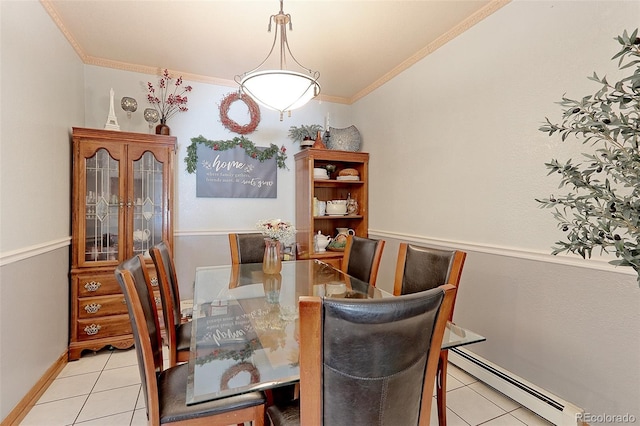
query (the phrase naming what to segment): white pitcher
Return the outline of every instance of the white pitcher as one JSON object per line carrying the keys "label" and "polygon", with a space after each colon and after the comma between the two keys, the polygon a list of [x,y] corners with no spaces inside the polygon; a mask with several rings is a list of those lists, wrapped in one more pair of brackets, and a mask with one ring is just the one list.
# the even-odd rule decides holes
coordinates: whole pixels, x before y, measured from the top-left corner
{"label": "white pitcher", "polygon": [[138,229],[134,231],[133,235],[134,241],[148,241],[148,240],[150,236],[150,232],[148,229],[140,230]]}
{"label": "white pitcher", "polygon": [[328,245],[332,240],[332,238],[328,236],[321,234],[321,231],[318,231],[318,234],[314,236],[314,246],[315,244],[314,250],[318,253],[325,252]]}

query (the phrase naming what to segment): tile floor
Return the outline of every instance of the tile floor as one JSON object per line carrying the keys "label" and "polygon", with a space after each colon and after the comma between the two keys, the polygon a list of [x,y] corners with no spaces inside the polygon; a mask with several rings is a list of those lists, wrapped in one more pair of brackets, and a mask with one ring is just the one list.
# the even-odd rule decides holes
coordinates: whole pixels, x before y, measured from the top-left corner
{"label": "tile floor", "polygon": [[[85,353],[80,360],[68,363],[37,403],[20,424],[25,426],[102,425],[109,426],[132,425],[147,425],[135,350],[111,350],[105,349],[96,353]],[[454,366],[450,364],[449,369],[447,401],[448,426],[488,425],[493,426],[551,425],[548,422]],[[437,425],[437,414],[435,400],[432,406],[431,425]]]}

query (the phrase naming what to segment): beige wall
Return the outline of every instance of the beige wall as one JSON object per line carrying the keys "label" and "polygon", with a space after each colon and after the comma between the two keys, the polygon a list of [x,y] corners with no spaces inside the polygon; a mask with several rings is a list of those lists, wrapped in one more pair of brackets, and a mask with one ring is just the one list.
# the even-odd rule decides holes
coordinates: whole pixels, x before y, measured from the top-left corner
{"label": "beige wall", "polygon": [[4,418],[51,365],[65,353],[68,340],[68,248],[70,232],[70,142],[69,135],[70,127],[84,123],[83,106],[83,65],[38,1],[0,1],[0,73],[1,77],[0,160],[0,418]]}
{"label": "beige wall", "polygon": [[572,2],[518,1],[512,2],[354,105],[354,123],[364,131],[365,149],[371,152],[370,233],[388,239],[378,282],[390,282],[396,253],[393,238],[462,248],[469,251],[454,319],[488,337],[486,342],[468,348],[481,356],[592,413],[631,414],[640,419],[640,309],[640,290],[631,269],[614,269],[602,261],[583,262],[579,257],[549,257],[552,244],[563,237],[549,211],[539,209],[534,199],[557,192],[558,179],[548,174],[544,164],[553,158],[578,158],[585,147],[571,139],[564,143],[537,130],[546,116],[559,118],[561,108],[554,103],[564,95],[580,98],[601,88],[586,78],[595,71],[615,79],[616,62],[609,60],[619,49],[614,38],[625,29],[632,31],[638,24],[640,2]]}
{"label": "beige wall", "polygon": [[[226,232],[251,229],[257,218],[294,216],[293,154],[299,149],[285,137],[290,125],[323,123],[327,111],[335,128],[355,124],[363,134],[365,150],[371,152],[371,233],[388,240],[379,282],[389,289],[398,240],[454,246],[470,251],[456,310],[456,320],[485,334],[489,341],[475,347],[476,352],[593,413],[637,413],[640,343],[639,291],[633,275],[588,267],[599,263],[562,262],[548,256],[550,245],[560,237],[548,212],[538,209],[533,200],[556,190],[557,182],[546,177],[545,160],[577,154],[580,146],[557,143],[536,130],[545,115],[558,115],[555,103],[564,92],[580,97],[594,88],[585,77],[595,70],[613,70],[609,58],[617,50],[612,37],[636,24],[640,2],[530,2],[516,0],[352,106],[313,102],[281,123],[266,110],[257,132],[249,137],[259,145],[272,142],[289,148],[289,171],[278,171],[278,198],[274,200],[199,199],[195,197],[194,176],[184,172],[183,159],[191,137],[201,134],[212,140],[233,138],[217,121],[217,103],[233,88],[198,84],[190,98],[190,110],[170,123],[179,143],[176,165],[176,254],[183,295],[189,296],[194,265],[228,263]],[[117,96],[135,96],[141,108],[130,121],[117,109],[122,130],[148,131],[139,111],[145,108],[143,83],[154,78],[133,73],[82,65],[38,2],[0,2],[2,70],[0,262],[0,418],[4,416],[63,351],[67,344],[68,290],[66,245],[69,237],[69,130],[72,126],[103,127],[108,113],[108,89],[113,87]],[[15,317],[27,318],[20,333],[15,327]],[[26,376],[17,377],[18,358]],[[22,306],[32,296],[36,303]]]}

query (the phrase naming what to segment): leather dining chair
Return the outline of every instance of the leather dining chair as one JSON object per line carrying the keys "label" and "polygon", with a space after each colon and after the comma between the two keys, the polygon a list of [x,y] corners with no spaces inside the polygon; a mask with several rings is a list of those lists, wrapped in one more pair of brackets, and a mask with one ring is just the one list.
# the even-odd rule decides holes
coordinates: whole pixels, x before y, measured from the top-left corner
{"label": "leather dining chair", "polygon": [[169,354],[169,366],[172,367],[179,363],[188,361],[192,331],[192,325],[191,321],[183,322],[180,307],[180,301],[179,290],[175,268],[175,264],[168,244],[164,240],[150,249],[150,254],[156,268],[161,299],[162,311]]}
{"label": "leather dining chair", "polygon": [[267,408],[267,415],[273,426],[296,425],[346,424],[353,425],[429,425],[433,390],[442,339],[456,290],[451,284],[434,289],[400,297],[377,299],[337,299],[305,296],[300,298],[299,307],[300,339],[300,400],[274,405]]}
{"label": "leather dining chair", "polygon": [[[394,295],[398,296],[427,290],[445,284],[450,284],[458,287],[466,257],[466,253],[458,250],[446,250],[421,246],[405,243],[401,243],[399,247],[394,284]],[[440,426],[446,426],[446,388],[448,357],[448,350],[442,350],[440,354],[436,387],[439,422]],[[455,305],[455,296],[448,320],[452,322]]]}
{"label": "leather dining chair", "polygon": [[120,264],[116,269],[115,274],[126,301],[132,327],[143,393],[146,407],[148,423],[153,426],[162,424],[173,423],[196,425],[222,425],[237,424],[251,421],[255,425],[260,426],[264,424],[264,413],[265,399],[262,393],[254,392],[192,405],[186,405],[186,391],[188,371],[188,365],[183,364],[163,370],[163,361],[160,330],[157,311],[143,257],[139,255]]}
{"label": "leather dining chair", "polygon": [[349,235],[345,247],[344,255],[342,261],[341,270],[345,273],[366,282],[372,286],[375,286],[379,267],[385,243],[385,241],[366,238]]}
{"label": "leather dining chair", "polygon": [[396,266],[394,285],[394,295],[399,295],[422,291],[447,283],[458,287],[467,253],[457,250],[446,250],[404,243],[400,243]]}
{"label": "leather dining chair", "polygon": [[229,233],[229,240],[232,264],[261,263],[263,259],[265,248],[264,236],[260,233]]}

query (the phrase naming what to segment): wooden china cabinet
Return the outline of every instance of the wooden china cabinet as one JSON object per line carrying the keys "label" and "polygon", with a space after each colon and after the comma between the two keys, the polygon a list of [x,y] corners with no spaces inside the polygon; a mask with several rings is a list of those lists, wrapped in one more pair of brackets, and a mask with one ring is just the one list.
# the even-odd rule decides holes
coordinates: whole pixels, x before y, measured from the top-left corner
{"label": "wooden china cabinet", "polygon": [[148,260],[148,268],[153,281],[157,282],[155,269],[148,253],[149,248],[163,240],[173,244],[173,227],[172,222],[174,161],[176,137],[95,129],[73,128],[72,223],[70,329],[69,360],[79,359],[83,350],[95,351],[107,346],[126,349],[134,344],[126,303],[113,273],[119,263],[137,254],[143,254]]}
{"label": "wooden china cabinet", "polygon": [[[369,153],[309,148],[301,151],[295,155],[296,175],[296,225],[297,231],[296,238],[298,246],[298,257],[302,259],[318,259],[340,268],[343,251],[334,251],[316,252],[314,248],[314,236],[320,231],[324,236],[336,237],[337,228],[349,228],[354,230],[356,235],[362,237],[368,237],[368,167]],[[350,197],[358,202],[358,214],[348,214],[337,216],[326,215],[316,216],[314,210],[314,197],[320,201],[339,200],[345,200]],[[324,168],[328,165],[336,165],[336,170],[330,174],[328,179],[319,179],[314,176],[314,168]],[[355,169],[358,173],[358,180],[340,180],[339,175],[341,171],[347,169]]]}

